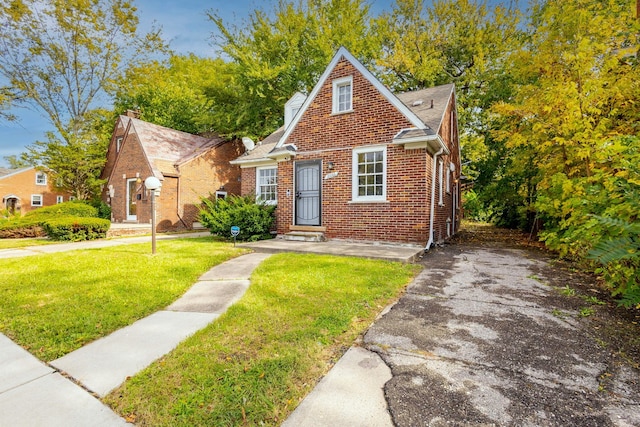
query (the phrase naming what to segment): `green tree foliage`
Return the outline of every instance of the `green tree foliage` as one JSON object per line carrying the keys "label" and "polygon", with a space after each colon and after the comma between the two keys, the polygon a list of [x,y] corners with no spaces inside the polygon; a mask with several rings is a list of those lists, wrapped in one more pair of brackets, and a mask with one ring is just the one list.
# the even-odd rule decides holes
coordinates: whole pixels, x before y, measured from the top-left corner
{"label": "green tree foliage", "polygon": [[[572,2],[549,0],[535,4],[527,45],[509,58],[514,84],[512,99],[496,105],[493,111],[499,115],[502,125],[494,134],[497,140],[503,142],[506,155],[503,164],[505,176],[528,177],[509,190],[513,197],[522,201],[516,213],[521,221],[528,214],[542,220],[544,228],[540,235],[547,245],[564,256],[583,259],[596,244],[600,249],[611,246],[605,242],[622,232],[599,218],[607,218],[637,224],[638,216],[640,144],[636,134],[640,110],[638,106],[640,73],[637,52],[640,45],[640,25],[628,0],[580,0]],[[625,297],[625,293],[636,288],[629,284],[638,278],[629,273],[638,267],[637,259],[611,258],[602,269],[615,292]]]}
{"label": "green tree foliage", "polygon": [[[104,101],[105,90],[120,79],[122,69],[129,65],[144,61],[147,55],[164,48],[157,32],[141,36],[137,31],[138,20],[135,7],[127,0],[2,0],[0,6],[0,74],[10,85],[4,93],[12,94],[12,102],[19,106],[27,106],[45,114],[55,130],[49,137],[52,147],[45,143],[34,144],[30,149],[31,153],[42,152],[39,160],[54,159],[55,153],[64,154],[59,148],[66,143],[71,151],[78,144],[88,144],[95,141],[93,137],[83,142],[81,138],[87,137],[87,127],[79,124],[91,119],[85,116],[99,103]],[[52,163],[40,163],[62,175],[67,167],[75,168],[74,163],[61,158]],[[75,174],[73,191],[86,198],[86,187],[95,187],[93,182],[83,183],[81,174]],[[68,176],[63,176],[63,181],[68,183]]]}
{"label": "green tree foliage", "polygon": [[237,66],[237,81],[240,91],[232,104],[225,106],[226,120],[221,120],[235,129],[235,135],[261,137],[269,134],[282,124],[284,103],[297,91],[309,92],[318,79],[336,50],[341,46],[345,46],[355,55],[369,64],[380,48],[371,32],[369,6],[362,0],[308,0],[297,4],[281,0],[271,13],[258,9],[253,12],[248,21],[236,26],[227,25],[216,12],[210,12],[209,16],[221,35],[215,41],[217,45]]}
{"label": "green tree foliage", "polygon": [[99,179],[103,167],[106,161],[106,152],[112,127],[109,120],[111,113],[104,110],[94,110],[85,114],[82,121],[77,120],[71,125],[75,131],[67,134],[67,139],[61,139],[56,132],[47,132],[47,141],[38,141],[27,147],[27,152],[23,155],[31,164],[46,165],[47,171],[51,177],[54,188],[72,194],[79,200],[90,200],[100,193],[100,187],[104,182]]}
{"label": "green tree foliage", "polygon": [[223,134],[235,133],[234,127],[226,121],[225,108],[235,104],[240,90],[234,79],[237,69],[236,65],[219,59],[200,58],[194,55],[183,56],[173,55],[166,62],[156,61],[126,70],[125,83],[118,88],[115,97],[114,108],[119,114],[129,109],[138,109],[143,120],[163,126],[195,134],[211,131]]}
{"label": "green tree foliage", "polygon": [[5,156],[4,159],[8,164],[10,169],[18,169],[23,168],[29,166],[29,163],[23,158],[16,155],[11,155],[9,156]]}

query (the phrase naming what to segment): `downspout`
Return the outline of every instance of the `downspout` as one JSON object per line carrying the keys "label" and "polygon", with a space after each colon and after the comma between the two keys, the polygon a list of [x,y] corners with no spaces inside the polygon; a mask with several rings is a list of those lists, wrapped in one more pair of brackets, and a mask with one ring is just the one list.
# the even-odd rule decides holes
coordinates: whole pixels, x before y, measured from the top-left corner
{"label": "downspout", "polygon": [[433,243],[434,222],[435,206],[436,179],[437,175],[437,162],[438,158],[444,151],[444,147],[441,147],[439,151],[435,153],[433,157],[432,176],[432,188],[431,199],[430,216],[429,237],[428,241],[424,250],[424,252],[428,251]]}

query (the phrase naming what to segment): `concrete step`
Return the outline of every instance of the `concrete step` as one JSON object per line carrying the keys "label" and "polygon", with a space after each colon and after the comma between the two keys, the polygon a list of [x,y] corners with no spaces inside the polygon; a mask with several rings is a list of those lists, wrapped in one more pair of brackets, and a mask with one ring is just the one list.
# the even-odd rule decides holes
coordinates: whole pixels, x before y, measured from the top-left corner
{"label": "concrete step", "polygon": [[283,237],[284,240],[293,241],[318,242],[322,242],[326,240],[323,232],[318,232],[293,231],[292,231],[291,232],[284,234]]}

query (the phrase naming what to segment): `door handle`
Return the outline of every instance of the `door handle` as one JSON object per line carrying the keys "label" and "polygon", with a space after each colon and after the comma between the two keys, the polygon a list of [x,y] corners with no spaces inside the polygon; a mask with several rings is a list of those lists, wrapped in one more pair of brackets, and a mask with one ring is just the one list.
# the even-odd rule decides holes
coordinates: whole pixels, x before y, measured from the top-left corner
{"label": "door handle", "polygon": [[303,196],[302,195],[301,191],[297,191],[296,194],[296,198],[299,199]]}

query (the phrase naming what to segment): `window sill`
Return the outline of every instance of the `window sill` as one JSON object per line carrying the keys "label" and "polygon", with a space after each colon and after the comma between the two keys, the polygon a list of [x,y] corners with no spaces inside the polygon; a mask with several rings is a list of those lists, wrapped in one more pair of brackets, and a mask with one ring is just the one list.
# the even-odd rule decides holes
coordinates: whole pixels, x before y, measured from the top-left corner
{"label": "window sill", "polygon": [[386,199],[382,200],[382,199],[377,200],[374,199],[370,200],[351,200],[346,203],[351,204],[364,204],[383,203],[391,203],[387,200]]}
{"label": "window sill", "polygon": [[332,111],[332,116],[344,115],[345,114],[353,113],[355,111],[352,109],[348,110],[342,111]]}

